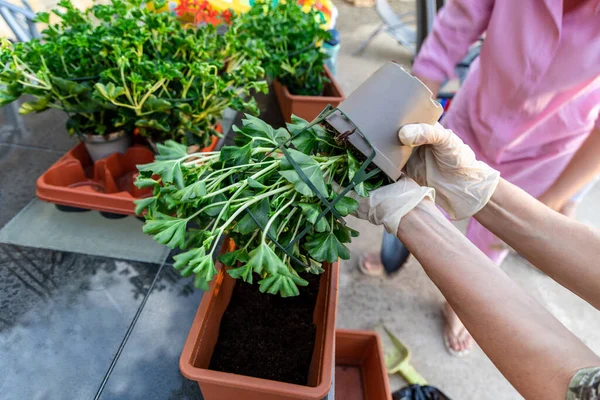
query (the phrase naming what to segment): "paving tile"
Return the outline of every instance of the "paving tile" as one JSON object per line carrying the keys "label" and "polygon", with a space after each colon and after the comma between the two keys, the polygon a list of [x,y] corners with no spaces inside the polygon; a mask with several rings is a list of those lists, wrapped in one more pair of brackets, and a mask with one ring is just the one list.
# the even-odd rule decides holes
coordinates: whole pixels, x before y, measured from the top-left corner
{"label": "paving tile", "polygon": [[169,254],[169,249],[157,243],[149,236],[142,232],[143,222],[133,216],[129,216],[121,219],[106,219],[98,211],[68,212],[59,211],[54,204],[44,202],[36,199],[32,202],[8,224],[0,232],[0,242],[101,256],[162,264]]}
{"label": "paving tile", "polygon": [[20,115],[16,112],[18,108],[18,104],[12,104],[0,109],[0,127],[9,127],[9,129],[0,130],[0,142],[55,150],[63,153],[70,149],[77,143],[77,139],[68,135],[65,125],[67,118],[66,114],[62,111],[53,109],[37,114]]}
{"label": "paving tile", "polygon": [[61,154],[55,151],[33,150],[0,143],[0,178],[0,227],[4,226],[7,222],[23,208],[35,195],[36,179],[59,158]]}
{"label": "paving tile", "polygon": [[97,391],[138,309],[159,269],[158,265],[9,245],[0,244],[0,353],[2,357],[0,364],[0,399],[91,399]]}
{"label": "paving tile", "polygon": [[194,289],[192,278],[183,278],[169,265],[165,265],[162,270],[141,314],[113,370],[101,395],[101,400],[124,399],[133,400],[170,399],[174,400],[183,399],[193,400],[202,398],[197,384],[184,378],[179,371],[179,357],[201,299],[202,291]]}

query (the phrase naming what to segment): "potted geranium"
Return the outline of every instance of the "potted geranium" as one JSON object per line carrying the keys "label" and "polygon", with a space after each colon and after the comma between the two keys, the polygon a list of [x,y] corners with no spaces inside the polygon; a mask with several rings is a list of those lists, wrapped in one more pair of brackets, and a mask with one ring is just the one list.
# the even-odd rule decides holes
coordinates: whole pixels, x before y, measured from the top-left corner
{"label": "potted geranium", "polygon": [[[186,147],[170,141],[159,147],[159,157],[154,163],[138,166],[140,173],[136,186],[153,188],[153,196],[138,201],[138,214],[145,211],[146,221],[143,230],[161,244],[185,250],[175,257],[174,267],[185,276],[194,276],[195,286],[211,290],[204,296],[181,358],[180,367],[184,375],[199,382],[205,399],[321,399],[328,391],[331,383],[337,290],[338,258],[348,259],[350,254],[346,246],[358,233],[345,225],[342,218],[356,210],[359,204],[352,198],[338,194],[333,180],[344,186],[359,183],[354,189],[362,195],[381,184],[381,174],[378,170],[362,176],[359,161],[345,148],[343,137],[336,138],[320,124],[307,129],[307,122],[297,117],[287,128],[274,129],[260,119],[247,116],[241,128],[236,128],[236,146],[225,146],[220,152],[188,154]],[[214,259],[217,255],[219,239],[226,235],[235,243],[226,246],[218,260],[229,268],[216,269]],[[355,182],[360,175],[364,181]]]}
{"label": "potted geranium", "polygon": [[242,22],[241,30],[261,40],[264,44],[266,52],[261,61],[268,76],[274,79],[273,83],[283,116],[289,123],[292,114],[311,121],[329,104],[336,107],[344,98],[341,89],[324,63],[327,56],[321,46],[328,39],[330,34],[322,28],[323,21],[320,13],[313,9],[305,10],[295,1],[277,2],[258,0],[251,9],[240,17]]}
{"label": "potted geranium", "polygon": [[[258,112],[254,99],[248,97],[251,90],[266,91],[266,83],[259,81],[264,72],[256,58],[261,53],[260,46],[252,46],[253,38],[237,34],[237,25],[233,24],[224,35],[217,34],[216,27],[210,24],[198,26],[182,25],[175,15],[168,12],[157,13],[143,7],[141,0],[113,0],[110,4],[94,6],[84,11],[77,10],[69,0],[62,0],[58,5],[63,9],[52,11],[61,21],[53,25],[47,12],[38,14],[39,21],[49,24],[42,34],[42,39],[13,45],[4,40],[0,60],[4,66],[0,81],[4,88],[0,94],[0,104],[5,104],[25,94],[32,95],[34,100],[21,105],[20,113],[41,112],[48,108],[59,108],[70,114],[67,126],[69,133],[78,135],[86,145],[93,159],[101,158],[113,151],[124,152],[135,129],[153,143],[172,139],[185,144],[206,146],[217,133],[217,123],[227,107]],[[105,146],[120,144],[118,148],[96,151],[98,144]]]}

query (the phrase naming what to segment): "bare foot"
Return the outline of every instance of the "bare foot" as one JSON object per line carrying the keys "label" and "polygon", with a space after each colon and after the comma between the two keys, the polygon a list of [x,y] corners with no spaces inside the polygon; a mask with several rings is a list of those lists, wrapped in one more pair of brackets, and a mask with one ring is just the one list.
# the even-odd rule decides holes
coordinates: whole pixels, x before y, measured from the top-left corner
{"label": "bare foot", "polygon": [[463,356],[469,353],[472,349],[473,343],[473,339],[449,304],[445,303],[442,311],[445,318],[444,339],[447,348],[452,355]]}
{"label": "bare foot", "polygon": [[364,274],[370,276],[380,276],[384,274],[384,269],[381,258],[380,253],[381,252],[362,254],[359,261],[359,270]]}

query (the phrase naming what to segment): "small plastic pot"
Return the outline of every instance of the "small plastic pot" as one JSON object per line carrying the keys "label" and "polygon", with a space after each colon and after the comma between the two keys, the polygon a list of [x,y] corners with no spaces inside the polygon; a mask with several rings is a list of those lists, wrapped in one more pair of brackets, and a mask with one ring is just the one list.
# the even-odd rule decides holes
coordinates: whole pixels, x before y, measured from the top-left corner
{"label": "small plastic pot", "polygon": [[95,135],[85,134],[80,137],[85,146],[93,162],[95,162],[108,156],[115,153],[120,153],[124,154],[131,145],[131,135],[126,134],[124,130],[106,135]]}
{"label": "small plastic pot", "polygon": [[336,333],[335,358],[335,391],[336,399],[355,400],[390,400],[392,399],[380,336],[375,332],[369,331],[337,329]]}
{"label": "small plastic pot", "polygon": [[291,122],[291,114],[295,115],[309,121],[311,121],[319,115],[322,110],[330,104],[334,107],[338,106],[345,98],[341,89],[337,82],[327,67],[325,67],[325,75],[329,78],[330,82],[325,85],[324,94],[321,96],[308,96],[291,94],[286,86],[284,86],[276,80],[272,83],[276,94],[280,107],[283,116],[287,122]]}
{"label": "small plastic pot", "polygon": [[321,276],[320,287],[313,316],[313,320],[316,326],[316,340],[309,372],[309,383],[305,386],[210,370],[208,368],[213,351],[218,338],[221,319],[229,303],[236,281],[227,274],[222,268],[203,297],[182,352],[180,359],[180,371],[185,377],[198,383],[205,400],[321,400],[327,395],[331,387],[334,358],[335,323],[339,267],[339,262],[324,265],[325,272]]}

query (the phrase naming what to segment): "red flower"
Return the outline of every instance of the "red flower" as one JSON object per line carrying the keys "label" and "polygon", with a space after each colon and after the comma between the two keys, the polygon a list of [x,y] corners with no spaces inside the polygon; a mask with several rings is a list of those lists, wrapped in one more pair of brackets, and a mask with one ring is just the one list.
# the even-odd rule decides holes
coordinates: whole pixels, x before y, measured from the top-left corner
{"label": "red flower", "polygon": [[187,13],[189,13],[193,11],[191,7],[190,8],[189,0],[180,0],[179,4],[174,10],[176,11],[176,15],[180,17]]}
{"label": "red flower", "polygon": [[197,10],[194,16],[194,24],[197,25],[205,21],[204,12],[200,10]]}
{"label": "red flower", "polygon": [[222,19],[227,23],[230,24],[231,22],[232,14],[230,10],[228,9],[224,11],[223,11],[221,15]]}

